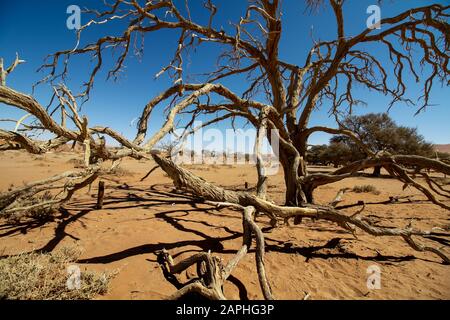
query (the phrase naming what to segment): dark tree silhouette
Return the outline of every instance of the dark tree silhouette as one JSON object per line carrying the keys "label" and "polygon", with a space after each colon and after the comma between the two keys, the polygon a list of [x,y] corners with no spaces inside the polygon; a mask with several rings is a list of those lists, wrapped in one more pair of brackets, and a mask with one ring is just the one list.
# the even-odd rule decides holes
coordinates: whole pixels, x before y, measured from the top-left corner
{"label": "dark tree silhouette", "polygon": [[[390,117],[387,113],[381,113],[377,114],[371,113],[366,115],[356,116],[350,116],[340,123],[340,128],[353,131],[369,150],[375,154],[379,154],[385,152],[393,154],[416,155],[430,157],[434,155],[433,145],[425,140],[423,136],[418,133],[416,128],[412,128],[403,126],[398,126]],[[368,156],[355,142],[344,135],[339,135],[330,139],[331,143],[343,143],[349,148],[348,160],[353,161],[364,159]],[[375,166],[373,176],[380,176],[381,166]]]}

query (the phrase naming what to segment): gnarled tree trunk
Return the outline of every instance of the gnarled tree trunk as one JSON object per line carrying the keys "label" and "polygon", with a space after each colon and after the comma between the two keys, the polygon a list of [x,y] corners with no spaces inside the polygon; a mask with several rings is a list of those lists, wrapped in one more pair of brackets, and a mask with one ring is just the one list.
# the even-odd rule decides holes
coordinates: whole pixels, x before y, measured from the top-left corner
{"label": "gnarled tree trunk", "polygon": [[381,168],[383,167],[379,166],[375,166],[372,174],[373,177],[380,177],[381,175]]}

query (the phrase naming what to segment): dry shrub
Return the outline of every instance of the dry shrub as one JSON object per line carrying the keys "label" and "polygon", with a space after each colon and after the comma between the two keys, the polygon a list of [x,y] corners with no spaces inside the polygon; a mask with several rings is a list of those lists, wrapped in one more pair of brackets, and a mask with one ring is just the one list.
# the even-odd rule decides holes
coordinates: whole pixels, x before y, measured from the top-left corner
{"label": "dry shrub", "polygon": [[[9,223],[20,223],[24,219],[29,219],[34,220],[40,222],[45,222],[53,220],[56,211],[52,206],[47,208],[36,208],[30,209],[25,212],[12,213],[6,217]],[[20,207],[26,207],[45,202],[52,200],[53,198],[52,194],[48,190],[38,195],[35,195],[32,197],[24,199],[20,202]]]}
{"label": "dry shrub", "polygon": [[0,299],[41,300],[84,300],[91,299],[100,294],[106,293],[109,281],[113,275],[107,273],[99,274],[93,272],[81,271],[81,288],[70,290],[66,284],[69,276],[67,267],[77,259],[81,253],[77,248],[67,247],[54,252],[45,254],[39,253],[24,253],[0,259]]}
{"label": "dry shrub", "polygon": [[84,160],[79,158],[72,158],[68,160],[67,163],[71,164],[75,167],[73,168],[84,168],[85,166]]}
{"label": "dry shrub", "polygon": [[380,194],[380,191],[377,190],[375,186],[371,185],[357,185],[352,188],[352,191],[356,193],[372,193],[377,195]]}
{"label": "dry shrub", "polygon": [[437,177],[433,179],[437,180],[435,181],[442,185],[447,186],[445,185],[450,185],[450,178],[444,177]]}
{"label": "dry shrub", "polygon": [[196,164],[186,165],[187,168],[192,170],[203,171],[209,171],[212,169],[216,170],[219,169],[225,168],[229,169],[236,168],[236,166],[231,164],[220,164],[214,163],[210,164],[207,163],[203,164]]}
{"label": "dry shrub", "polygon": [[207,165],[193,164],[189,164],[191,165],[186,165],[185,167],[190,170],[203,171],[210,171],[211,168]]}
{"label": "dry shrub", "polygon": [[228,168],[229,169],[234,168],[236,167],[230,164],[220,164],[214,163],[212,164],[207,164],[203,165],[203,166],[214,169]]}
{"label": "dry shrub", "polygon": [[120,166],[118,166],[114,168],[110,171],[110,174],[121,177],[126,176],[132,176],[135,174],[129,170],[124,168]]}
{"label": "dry shrub", "polygon": [[43,167],[48,167],[51,165],[47,163],[39,163],[37,164],[36,165],[36,166]]}
{"label": "dry shrub", "polygon": [[44,160],[44,156],[43,155],[39,155],[35,154],[37,155],[32,155],[31,159],[32,157],[32,161],[33,160],[37,161]]}

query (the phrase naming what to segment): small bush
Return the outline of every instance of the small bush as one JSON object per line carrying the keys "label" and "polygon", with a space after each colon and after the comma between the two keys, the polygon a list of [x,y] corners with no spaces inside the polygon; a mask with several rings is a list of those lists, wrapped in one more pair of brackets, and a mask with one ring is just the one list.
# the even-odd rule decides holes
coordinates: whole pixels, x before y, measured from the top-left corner
{"label": "small bush", "polygon": [[46,163],[39,163],[37,164],[36,165],[36,166],[41,167],[50,167],[50,164]]}
{"label": "small bush", "polygon": [[43,160],[44,158],[44,156],[42,155],[33,155],[32,158],[32,160],[37,160],[35,161]]}
{"label": "small bush", "polygon": [[123,168],[119,166],[118,166],[114,168],[109,172],[112,174],[119,177],[128,176],[133,176],[134,174],[134,173],[127,169]]}
{"label": "small bush", "polygon": [[75,167],[73,168],[84,168],[85,166],[84,160],[79,158],[72,158],[67,161],[67,163],[71,164]]}
{"label": "small bush", "polygon": [[24,253],[1,259],[0,260],[0,299],[41,300],[85,300],[94,298],[97,295],[106,293],[111,275],[106,273],[100,274],[84,271],[81,272],[81,288],[70,290],[67,285],[68,275],[67,267],[78,258],[80,251],[74,248],[69,247],[50,253],[45,254],[33,253]]}
{"label": "small bush", "polygon": [[450,185],[450,178],[442,177],[436,177],[435,180],[442,185],[447,186],[445,185]]}
{"label": "small bush", "polygon": [[[45,222],[53,220],[54,217],[55,209],[51,207],[46,208],[35,208],[28,210],[24,212],[13,213],[7,217],[9,223],[18,223],[25,218],[29,218],[41,222]],[[21,207],[26,207],[49,201],[53,199],[52,194],[48,191],[46,191],[40,195],[36,195],[30,198],[23,200],[20,204]]]}
{"label": "small bush", "polygon": [[353,192],[358,193],[372,193],[377,195],[380,194],[380,191],[377,190],[375,186],[371,185],[363,185],[359,186],[354,186],[352,190]]}
{"label": "small bush", "polygon": [[210,171],[211,168],[209,166],[205,165],[194,164],[190,164],[185,166],[190,170],[203,171]]}

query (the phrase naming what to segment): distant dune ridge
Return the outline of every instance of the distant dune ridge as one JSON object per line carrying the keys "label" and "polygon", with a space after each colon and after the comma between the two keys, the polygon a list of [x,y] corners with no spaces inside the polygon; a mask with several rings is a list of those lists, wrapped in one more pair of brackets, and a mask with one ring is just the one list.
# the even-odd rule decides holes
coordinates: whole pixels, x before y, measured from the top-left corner
{"label": "distant dune ridge", "polygon": [[441,152],[450,153],[450,144],[435,144],[434,147],[436,151]]}

